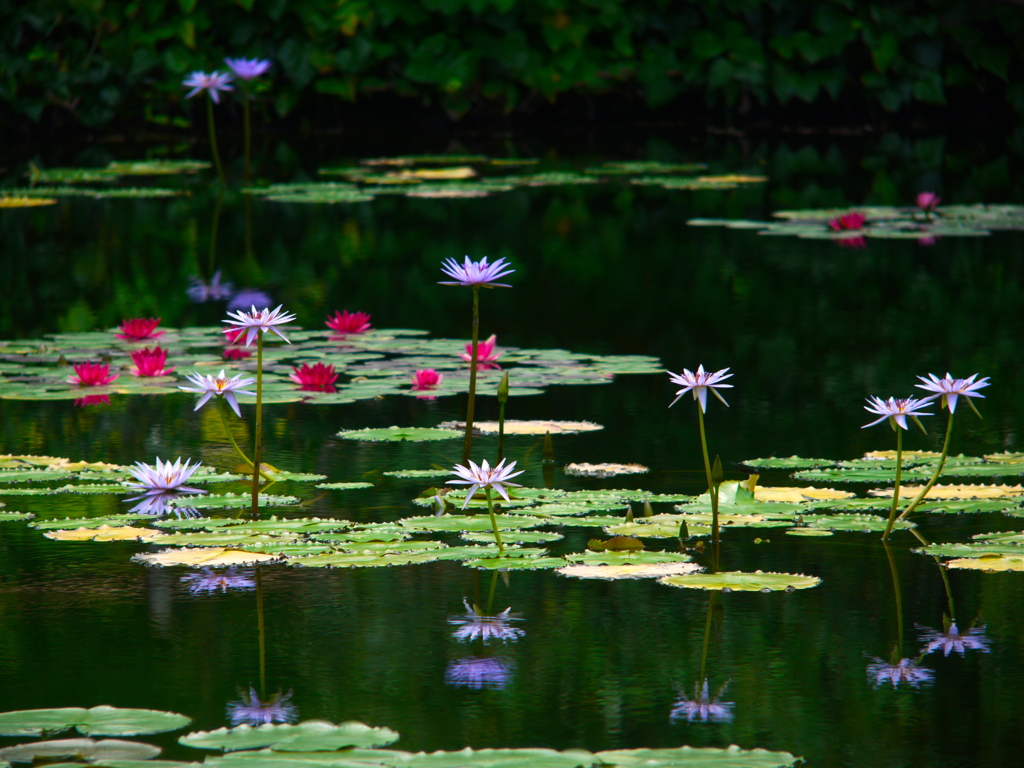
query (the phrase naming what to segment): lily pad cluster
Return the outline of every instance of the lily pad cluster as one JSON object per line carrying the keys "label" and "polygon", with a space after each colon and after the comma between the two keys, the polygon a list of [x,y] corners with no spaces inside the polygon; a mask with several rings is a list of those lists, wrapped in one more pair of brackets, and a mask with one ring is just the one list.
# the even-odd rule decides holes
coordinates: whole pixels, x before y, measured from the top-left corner
{"label": "lily pad cluster", "polygon": [[[886,239],[907,239],[931,241],[940,237],[967,237],[986,236],[993,231],[1024,230],[1024,205],[1004,205],[973,204],[940,206],[928,214],[915,207],[866,206],[847,209],[817,209],[777,211],[773,213],[776,221],[698,218],[689,220],[688,225],[695,226],[750,230],[762,235],[777,236],[795,236],[799,238],[843,241],[861,238]],[[854,212],[865,218],[862,225],[852,229],[831,227],[829,223]]]}
{"label": "lily pad cluster", "polygon": [[[224,329],[215,327],[170,328],[158,338],[129,342],[116,338],[114,330],[52,335],[44,339],[0,342],[0,398],[27,400],[79,400],[133,394],[177,394],[187,372],[216,374],[224,368],[232,373],[254,371],[253,359],[225,361]],[[289,331],[290,344],[269,344],[264,352],[264,404],[306,401],[319,404],[348,403],[391,395],[435,397],[468,392],[469,370],[459,354],[464,352],[465,341],[425,338],[425,330],[393,329],[338,336],[326,331]],[[579,354],[561,350],[501,347],[501,365],[511,371],[511,397],[538,394],[552,384],[606,384],[617,375],[660,372],[660,360],[651,356],[597,355]],[[167,352],[167,364],[177,368],[171,376],[139,377],[132,374],[131,351],[158,345]],[[341,375],[335,384],[320,391],[305,389],[288,378],[296,366],[317,364],[332,365]],[[107,385],[85,386],[69,382],[75,362],[107,363],[116,379]],[[411,390],[411,373],[424,367],[444,372],[443,384],[428,391]],[[495,396],[503,371],[489,369],[478,373],[477,393]],[[254,402],[254,397],[241,394],[238,402]]]}

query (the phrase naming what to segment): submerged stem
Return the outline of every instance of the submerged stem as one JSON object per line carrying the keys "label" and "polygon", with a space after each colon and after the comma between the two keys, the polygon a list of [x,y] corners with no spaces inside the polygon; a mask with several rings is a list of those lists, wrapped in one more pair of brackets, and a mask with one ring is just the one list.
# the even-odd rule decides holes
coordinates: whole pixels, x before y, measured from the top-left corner
{"label": "submerged stem", "polygon": [[486,612],[488,616],[494,615],[493,608],[493,603],[496,590],[498,575],[498,570],[492,570],[492,577],[489,591]]}
{"label": "submerged stem", "polygon": [[265,621],[263,603],[261,567],[256,563],[255,572],[258,631],[259,653],[260,693],[261,701],[266,701],[266,657],[265,634]]}
{"label": "submerged stem", "polygon": [[883,541],[888,540],[896,518],[896,513],[898,505],[902,465],[902,430],[898,427],[896,428],[897,438],[896,475],[892,503],[890,513],[885,531],[883,535]]}
{"label": "submerged stem", "polygon": [[211,146],[211,152],[219,178],[222,184],[226,185],[226,178],[220,158],[216,136],[213,103],[211,98],[207,95],[207,116],[208,128]]}
{"label": "submerged stem", "polygon": [[699,679],[702,683],[706,678],[706,664],[712,620],[714,603],[718,592],[716,590],[710,592],[709,602],[706,617],[703,639]]}
{"label": "submerged stem", "polygon": [[938,465],[929,481],[897,519],[900,520],[907,518],[921,502],[936,483],[940,476],[947,458],[953,424],[954,412],[950,411],[947,424],[947,428],[941,456]]}
{"label": "submerged stem", "polygon": [[462,460],[464,465],[469,459],[472,451],[472,435],[474,418],[476,385],[478,361],[479,311],[479,286],[473,285],[473,308],[471,354],[471,364],[465,433]]}
{"label": "submerged stem", "polygon": [[883,540],[883,544],[889,564],[894,587],[895,602],[897,615],[898,645],[898,650],[897,659],[902,658],[904,636],[903,629],[903,621],[901,592],[900,588],[899,577],[894,555],[887,540]]}
{"label": "submerged stem", "polygon": [[484,486],[492,528],[499,551],[499,555],[504,555],[504,550],[503,543],[501,539],[496,520],[491,493],[491,486]]}
{"label": "submerged stem", "polygon": [[703,410],[700,406],[698,401],[698,412],[699,426],[703,456],[712,510],[712,535],[711,539],[714,543],[720,540],[720,535],[718,511],[718,486],[714,483],[707,445],[703,414]]}

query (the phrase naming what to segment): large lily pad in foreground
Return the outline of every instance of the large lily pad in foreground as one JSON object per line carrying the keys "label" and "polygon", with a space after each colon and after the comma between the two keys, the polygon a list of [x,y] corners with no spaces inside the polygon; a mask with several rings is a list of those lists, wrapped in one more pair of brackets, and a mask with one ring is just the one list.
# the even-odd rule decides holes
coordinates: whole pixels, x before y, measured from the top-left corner
{"label": "large lily pad in foreground", "polygon": [[392,426],[387,428],[365,429],[339,432],[338,437],[348,440],[357,440],[375,442],[414,442],[456,439],[464,437],[464,432],[448,429],[405,427]]}
{"label": "large lily pad in foreground", "polygon": [[660,583],[673,586],[703,590],[742,591],[768,592],[773,591],[790,591],[815,587],[821,583],[821,578],[799,574],[771,573],[756,571],[752,573],[739,572],[705,573],[697,573],[678,576],[670,576],[660,579]]}
{"label": "large lily pad in foreground", "polygon": [[0,760],[29,763],[38,762],[52,762],[63,758],[78,759],[93,763],[103,760],[146,760],[160,754],[160,748],[152,745],[137,742],[109,739],[97,741],[87,738],[77,738],[26,743],[0,749]]}
{"label": "large lily pad in foreground", "polygon": [[165,732],[184,727],[191,722],[191,718],[176,713],[141,709],[123,709],[104,705],[91,708],[68,708],[25,710],[0,713],[0,736],[38,736],[44,733],[57,733],[74,727],[83,735],[104,736],[131,736]]}
{"label": "large lily pad in foreground", "polygon": [[276,751],[297,752],[308,752],[333,751],[346,748],[373,748],[389,744],[399,739],[399,733],[387,728],[377,728],[353,721],[336,725],[327,721],[311,720],[294,725],[288,724],[252,726],[242,725],[231,729],[223,728],[207,732],[194,732],[180,738],[179,742],[184,745],[197,748],[227,751],[232,751],[271,747]]}

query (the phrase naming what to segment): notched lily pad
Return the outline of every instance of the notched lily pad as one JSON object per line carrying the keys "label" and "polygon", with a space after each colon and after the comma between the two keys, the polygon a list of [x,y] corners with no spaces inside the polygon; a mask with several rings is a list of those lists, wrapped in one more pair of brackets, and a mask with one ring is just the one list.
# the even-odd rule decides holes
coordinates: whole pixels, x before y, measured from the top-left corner
{"label": "notched lily pad", "polygon": [[178,565],[214,567],[236,565],[246,565],[264,562],[272,562],[278,560],[277,556],[257,552],[221,547],[194,547],[182,549],[166,549],[156,553],[142,553],[134,555],[131,560],[149,565],[160,566],[174,566]]}
{"label": "notched lily pad", "polygon": [[945,562],[946,568],[979,570],[990,572],[1001,572],[1005,571],[1016,572],[1024,572],[1024,557],[995,556],[983,557],[974,558],[959,558]]}
{"label": "notched lily pad", "polygon": [[781,458],[775,457],[744,460],[742,464],[753,468],[764,469],[794,470],[820,468],[834,466],[836,461],[828,459],[802,458],[795,455],[787,458]]}
{"label": "notched lily pad", "polygon": [[276,752],[334,752],[341,749],[382,747],[399,739],[399,734],[391,729],[371,727],[360,722],[352,721],[336,725],[323,720],[309,720],[294,725],[286,724],[272,724],[255,727],[244,725],[229,729],[223,728],[208,732],[194,732],[180,738],[179,743],[190,747],[228,752],[269,747]]}
{"label": "notched lily pad", "polygon": [[612,580],[621,579],[680,577],[694,573],[700,570],[700,566],[694,563],[684,562],[660,562],[617,565],[604,565],[572,564],[556,570],[561,575],[579,578]]}
{"label": "notched lily pad", "polygon": [[82,527],[75,529],[63,529],[47,531],[43,534],[46,538],[63,541],[103,541],[152,540],[166,535],[153,529],[125,526],[111,527],[104,524],[97,527],[88,528]]}
{"label": "notched lily pad", "polygon": [[47,733],[57,733],[74,727],[82,734],[90,736],[132,736],[166,732],[185,727],[191,722],[191,718],[176,713],[152,710],[118,708],[102,705],[88,709],[74,708],[24,710],[0,713],[0,736],[37,736]]}
{"label": "notched lily pad", "polygon": [[413,442],[458,439],[465,437],[463,432],[451,429],[403,427],[392,426],[387,428],[365,429],[338,432],[338,437],[348,440],[357,440],[373,442]]}
{"label": "notched lily pad", "polygon": [[752,573],[739,572],[703,573],[668,577],[660,579],[660,583],[672,586],[704,590],[768,592],[775,591],[790,591],[815,587],[821,583],[821,579],[813,576],[756,571]]}
{"label": "notched lily pad", "polygon": [[[585,421],[527,420],[505,420],[504,425],[504,434],[509,435],[543,435],[547,433],[553,434],[572,434],[605,429],[602,425]],[[474,421],[474,430],[486,434],[498,434],[499,426],[497,421]],[[465,430],[465,422],[452,421],[441,424],[438,428],[461,430]]]}
{"label": "notched lily pad", "polygon": [[335,482],[333,483],[320,483],[315,486],[315,488],[341,490],[364,489],[374,487],[373,483],[365,482]]}
{"label": "notched lily pad", "polygon": [[604,478],[627,474],[636,474],[649,472],[649,468],[639,464],[602,463],[595,464],[585,463],[570,463],[564,467],[564,472],[569,475],[585,477],[593,477]]}
{"label": "notched lily pad", "polygon": [[107,739],[98,741],[88,738],[77,738],[45,741],[17,745],[0,749],[0,760],[8,760],[12,762],[38,763],[51,762],[65,758],[84,760],[90,763],[94,763],[104,760],[146,760],[160,754],[160,748],[144,743],[112,739]]}

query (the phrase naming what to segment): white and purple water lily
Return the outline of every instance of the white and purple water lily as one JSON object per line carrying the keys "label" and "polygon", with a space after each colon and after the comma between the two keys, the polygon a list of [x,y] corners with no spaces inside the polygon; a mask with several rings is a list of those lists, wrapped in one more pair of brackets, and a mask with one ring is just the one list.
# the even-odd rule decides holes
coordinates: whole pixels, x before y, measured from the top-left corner
{"label": "white and purple water lily", "polygon": [[295,316],[281,311],[283,304],[271,311],[267,308],[258,311],[253,304],[250,311],[246,312],[241,310],[227,314],[230,319],[222,321],[235,327],[224,329],[224,333],[231,333],[246,330],[245,347],[250,346],[260,332],[272,331],[287,343],[291,343],[275,326],[286,324],[295,320]]}
{"label": "white and purple water lily", "polygon": [[930,399],[904,398],[897,399],[891,397],[886,401],[876,396],[872,396],[867,399],[869,405],[865,405],[865,409],[881,417],[861,428],[866,428],[880,423],[888,419],[894,430],[898,426],[905,430],[909,429],[905,418],[911,417],[924,432],[924,427],[919,423],[918,416],[934,415],[919,410],[930,403]]}
{"label": "white and purple water lily", "polygon": [[926,627],[917,627],[922,631],[919,639],[927,644],[921,653],[926,654],[942,649],[944,656],[948,656],[952,650],[963,657],[966,650],[977,650],[985,653],[989,652],[988,641],[984,636],[984,626],[970,627],[966,633],[961,633],[956,623],[952,621],[942,633]]}
{"label": "white and purple water lily", "polygon": [[701,689],[692,699],[682,696],[673,706],[669,716],[672,721],[685,717],[687,721],[718,722],[727,722],[732,720],[734,716],[732,710],[735,705],[733,702],[721,702],[718,697],[712,698],[709,693],[709,687],[706,678]]}
{"label": "white and purple water lily", "polygon": [[227,714],[233,726],[244,724],[254,726],[269,725],[275,723],[294,723],[298,718],[298,709],[290,700],[294,692],[282,693],[278,692],[265,701],[261,701],[255,689],[250,686],[249,692],[240,691],[240,700],[231,702],[227,706]]}
{"label": "white and purple water lily", "polygon": [[193,410],[198,410],[214,396],[223,397],[228,404],[237,415],[241,417],[239,406],[235,397],[236,393],[256,396],[254,392],[244,390],[243,388],[254,383],[255,379],[238,374],[230,379],[226,378],[224,369],[216,377],[197,373],[186,374],[186,378],[197,386],[193,387],[178,386],[183,391],[198,393],[204,393]]}
{"label": "white and purple water lily", "polygon": [[476,607],[471,605],[464,599],[466,613],[461,616],[449,617],[448,623],[459,627],[453,633],[454,638],[465,641],[481,640],[485,643],[490,640],[514,641],[525,635],[525,631],[517,627],[509,626],[510,621],[521,620],[521,617],[511,615],[509,608],[497,614],[489,615],[478,611]]}
{"label": "white and purple water lily", "polygon": [[226,58],[225,63],[239,79],[247,81],[254,79],[262,75],[268,71],[271,65],[271,61],[262,59]]}
{"label": "white and purple water lily", "polygon": [[901,659],[895,664],[889,664],[875,657],[874,662],[867,666],[867,674],[869,679],[876,688],[883,683],[891,683],[895,689],[902,683],[906,683],[917,689],[922,683],[931,683],[934,678],[934,671],[919,666],[915,660],[908,658]]}
{"label": "white and purple water lily", "polygon": [[488,258],[484,257],[479,261],[472,261],[467,255],[462,266],[452,258],[446,259],[442,265],[442,271],[454,281],[440,281],[439,284],[446,285],[497,287],[511,287],[510,285],[493,282],[496,280],[515,271],[509,267],[504,258],[499,258],[492,263],[488,263]]}
{"label": "white and purple water lily", "polygon": [[470,657],[452,661],[446,670],[445,677],[446,684],[456,687],[463,687],[476,690],[487,689],[504,689],[512,672],[512,664],[510,660],[499,657]]}
{"label": "white and purple water lily", "polygon": [[208,93],[213,102],[219,104],[221,91],[229,91],[234,89],[230,84],[233,78],[230,74],[219,71],[209,73],[194,71],[187,76],[182,85],[193,89],[186,94],[186,98],[190,98],[204,91]]}
{"label": "white and purple water lily", "polygon": [[462,509],[465,509],[478,489],[490,487],[497,491],[506,501],[511,501],[504,486],[521,486],[521,484],[509,482],[509,478],[521,475],[523,471],[513,472],[517,462],[513,461],[506,467],[504,459],[492,469],[485,459],[480,466],[468,460],[469,468],[462,465],[455,465],[453,471],[460,479],[446,481],[450,484],[458,484],[469,485]]}
{"label": "white and purple water lily", "polygon": [[[925,398],[925,402],[939,399],[942,407],[948,407],[951,413],[955,412],[958,397],[972,398],[976,397],[985,398],[977,390],[990,385],[988,376],[977,381],[978,373],[963,379],[955,379],[947,372],[946,376],[941,379],[930,373],[927,377],[917,376],[923,383],[915,386],[936,394]],[[977,413],[972,403],[968,398],[967,403]]]}
{"label": "white and purple water lily", "polygon": [[705,372],[701,364],[695,373],[685,368],[682,374],[676,374],[670,371],[666,371],[669,375],[672,382],[684,386],[677,392],[677,396],[670,404],[670,408],[687,392],[692,391],[694,398],[699,401],[702,413],[706,411],[706,398],[708,389],[728,408],[728,404],[717,391],[718,388],[732,388],[733,385],[720,383],[733,375],[728,373],[729,368],[723,369],[716,372]]}
{"label": "white and purple water lily", "polygon": [[127,469],[137,482],[126,484],[133,490],[142,491],[141,495],[126,500],[127,502],[143,500],[133,511],[145,514],[161,514],[165,512],[165,504],[159,503],[171,496],[177,497],[183,494],[202,494],[208,491],[186,486],[188,480],[201,465],[201,461],[191,465],[190,459],[182,463],[180,456],[174,463],[162,461],[157,457],[155,466],[136,461],[136,467]]}

